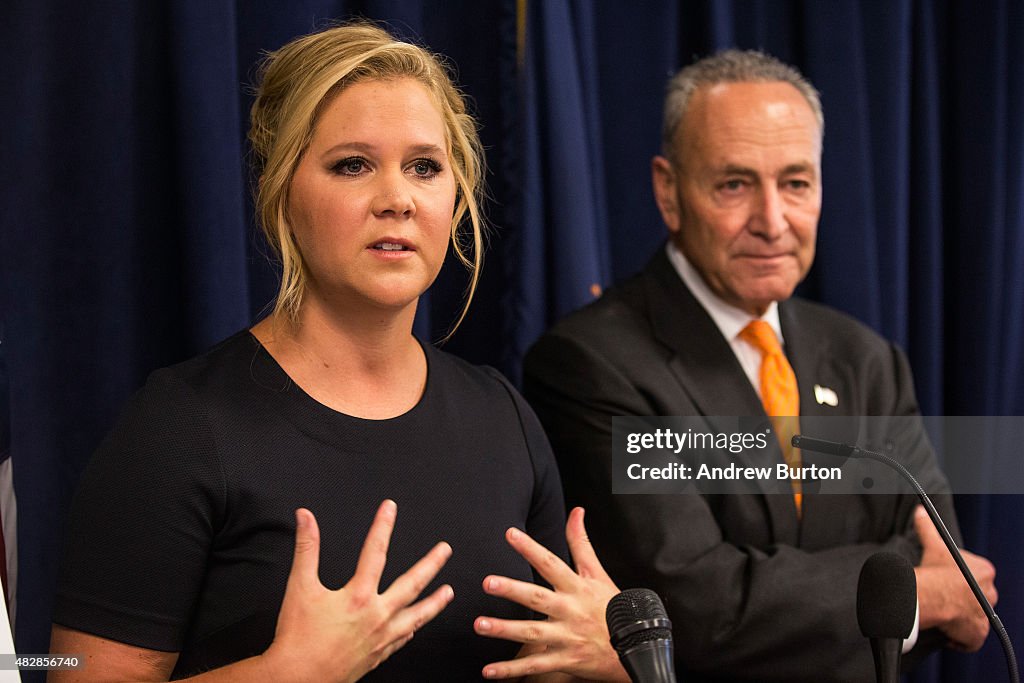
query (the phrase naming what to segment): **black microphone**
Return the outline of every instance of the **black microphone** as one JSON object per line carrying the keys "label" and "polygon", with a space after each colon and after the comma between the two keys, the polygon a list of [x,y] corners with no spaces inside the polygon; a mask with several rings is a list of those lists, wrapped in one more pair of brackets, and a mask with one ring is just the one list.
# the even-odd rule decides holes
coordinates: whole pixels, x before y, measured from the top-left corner
{"label": "black microphone", "polygon": [[856,447],[847,444],[812,438],[801,435],[794,435],[792,438],[792,445],[796,448],[804,449],[835,456],[844,457],[851,457]]}
{"label": "black microphone", "polygon": [[673,648],[671,624],[661,600],[655,592],[647,589],[631,589],[620,592],[610,600],[606,609],[606,620],[612,644],[633,683],[676,683],[677,679],[674,671]]}
{"label": "black microphone", "polygon": [[912,632],[916,614],[916,576],[910,562],[901,555],[890,552],[878,552],[867,559],[861,569],[857,590],[857,619],[862,634],[870,640],[874,660],[877,683],[898,683],[900,658],[903,642]]}
{"label": "black microphone", "polygon": [[798,435],[793,435],[791,442],[793,447],[841,457],[864,458],[878,461],[896,470],[910,483],[965,579],[976,599],[981,606],[1003,648],[1011,681],[1019,683],[1020,679],[1015,654],[1006,629],[979,586],[946,526],[925,491],[908,470],[900,462],[889,456],[850,445]]}

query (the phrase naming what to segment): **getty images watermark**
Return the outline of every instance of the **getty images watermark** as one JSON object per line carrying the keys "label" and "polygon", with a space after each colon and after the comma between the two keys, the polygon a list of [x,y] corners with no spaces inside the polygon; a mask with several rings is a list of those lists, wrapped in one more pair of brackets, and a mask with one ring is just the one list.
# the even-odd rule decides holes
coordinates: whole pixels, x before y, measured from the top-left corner
{"label": "getty images watermark", "polygon": [[[626,433],[626,453],[635,456],[648,451],[672,454],[668,461],[662,457],[655,466],[647,466],[639,462],[630,462],[626,467],[626,476],[629,480],[690,481],[785,480],[842,480],[842,469],[836,466],[820,468],[817,464],[803,465],[790,465],[784,462],[771,462],[775,457],[777,439],[771,426],[761,426],[758,432],[696,430],[691,426],[680,432],[665,426],[649,431],[631,431]],[[737,456],[755,451],[754,457],[744,458],[744,465],[734,461],[723,464],[714,464],[722,459],[714,457],[715,452]],[[678,456],[685,451],[691,464],[687,464]]]}
{"label": "getty images watermark", "polygon": [[[710,417],[613,417],[613,493],[675,493],[684,494],[791,493],[792,482],[799,479],[803,492],[818,494],[903,494],[912,492],[904,480],[889,467],[873,460],[836,456],[801,449],[786,464],[772,421],[764,416],[718,416]],[[1019,466],[1018,454],[1024,444],[1024,417],[810,417],[800,417],[798,432],[804,436],[847,444],[893,457],[918,477],[927,492],[984,493],[1024,493],[1024,471]]]}

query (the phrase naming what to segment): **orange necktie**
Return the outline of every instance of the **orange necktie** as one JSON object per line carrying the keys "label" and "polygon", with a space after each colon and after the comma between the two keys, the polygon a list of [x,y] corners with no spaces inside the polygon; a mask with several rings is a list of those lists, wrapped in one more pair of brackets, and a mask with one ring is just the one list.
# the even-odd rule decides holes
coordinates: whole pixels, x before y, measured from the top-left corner
{"label": "orange necktie", "polygon": [[[795,374],[784,354],[774,331],[768,323],[761,320],[753,320],[740,332],[739,337],[756,348],[761,353],[760,382],[760,392],[764,410],[770,418],[779,440],[785,462],[791,467],[800,467],[801,458],[799,450],[792,447],[791,438],[799,432],[799,394]],[[800,479],[791,479],[796,507],[799,514],[802,500]]]}

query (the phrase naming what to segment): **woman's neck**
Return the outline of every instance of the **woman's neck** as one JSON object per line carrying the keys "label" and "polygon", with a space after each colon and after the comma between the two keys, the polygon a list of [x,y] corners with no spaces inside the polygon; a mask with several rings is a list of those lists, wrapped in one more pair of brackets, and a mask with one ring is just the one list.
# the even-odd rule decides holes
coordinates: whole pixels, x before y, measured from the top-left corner
{"label": "woman's neck", "polygon": [[293,321],[282,315],[272,315],[256,324],[251,331],[292,379],[313,398],[339,412],[369,419],[386,419],[406,412],[416,405],[422,395],[426,381],[426,361],[421,347],[411,333],[415,303],[398,312],[375,310],[357,312],[331,310],[312,297],[304,302],[297,320]]}

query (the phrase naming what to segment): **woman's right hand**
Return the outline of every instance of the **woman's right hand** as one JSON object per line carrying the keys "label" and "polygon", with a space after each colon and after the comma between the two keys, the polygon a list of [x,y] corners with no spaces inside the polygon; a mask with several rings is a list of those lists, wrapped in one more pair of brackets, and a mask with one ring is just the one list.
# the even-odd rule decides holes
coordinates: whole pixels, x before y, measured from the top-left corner
{"label": "woman's right hand", "polygon": [[[329,590],[321,584],[318,573],[320,542],[318,526],[312,513],[302,508],[296,511],[297,528],[294,557],[277,623],[274,641],[265,653],[185,680],[197,683],[236,683],[255,680],[307,682],[345,682],[358,680],[408,642],[415,631],[435,617],[454,598],[451,586],[443,585],[426,598],[413,602],[451,556],[451,548],[445,543],[439,543],[381,594],[377,593],[397,512],[395,502],[386,499],[380,506],[366,538],[352,579],[340,590]],[[94,683],[112,681],[167,681],[174,668],[178,653],[158,651],[134,646],[54,624],[50,652],[82,654],[84,668],[51,671],[47,680],[51,683]]]}
{"label": "woman's right hand", "polygon": [[320,581],[318,572],[320,545],[318,525],[312,513],[304,508],[296,511],[297,528],[294,558],[278,619],[274,641],[263,656],[273,671],[287,672],[287,680],[330,681],[355,681],[373,669],[407,643],[416,631],[442,611],[454,597],[452,587],[444,585],[422,600],[414,602],[450,557],[452,550],[448,543],[440,542],[382,593],[378,589],[397,512],[396,503],[386,499],[379,507],[361,550],[355,573],[349,582],[339,590],[328,590]]}

